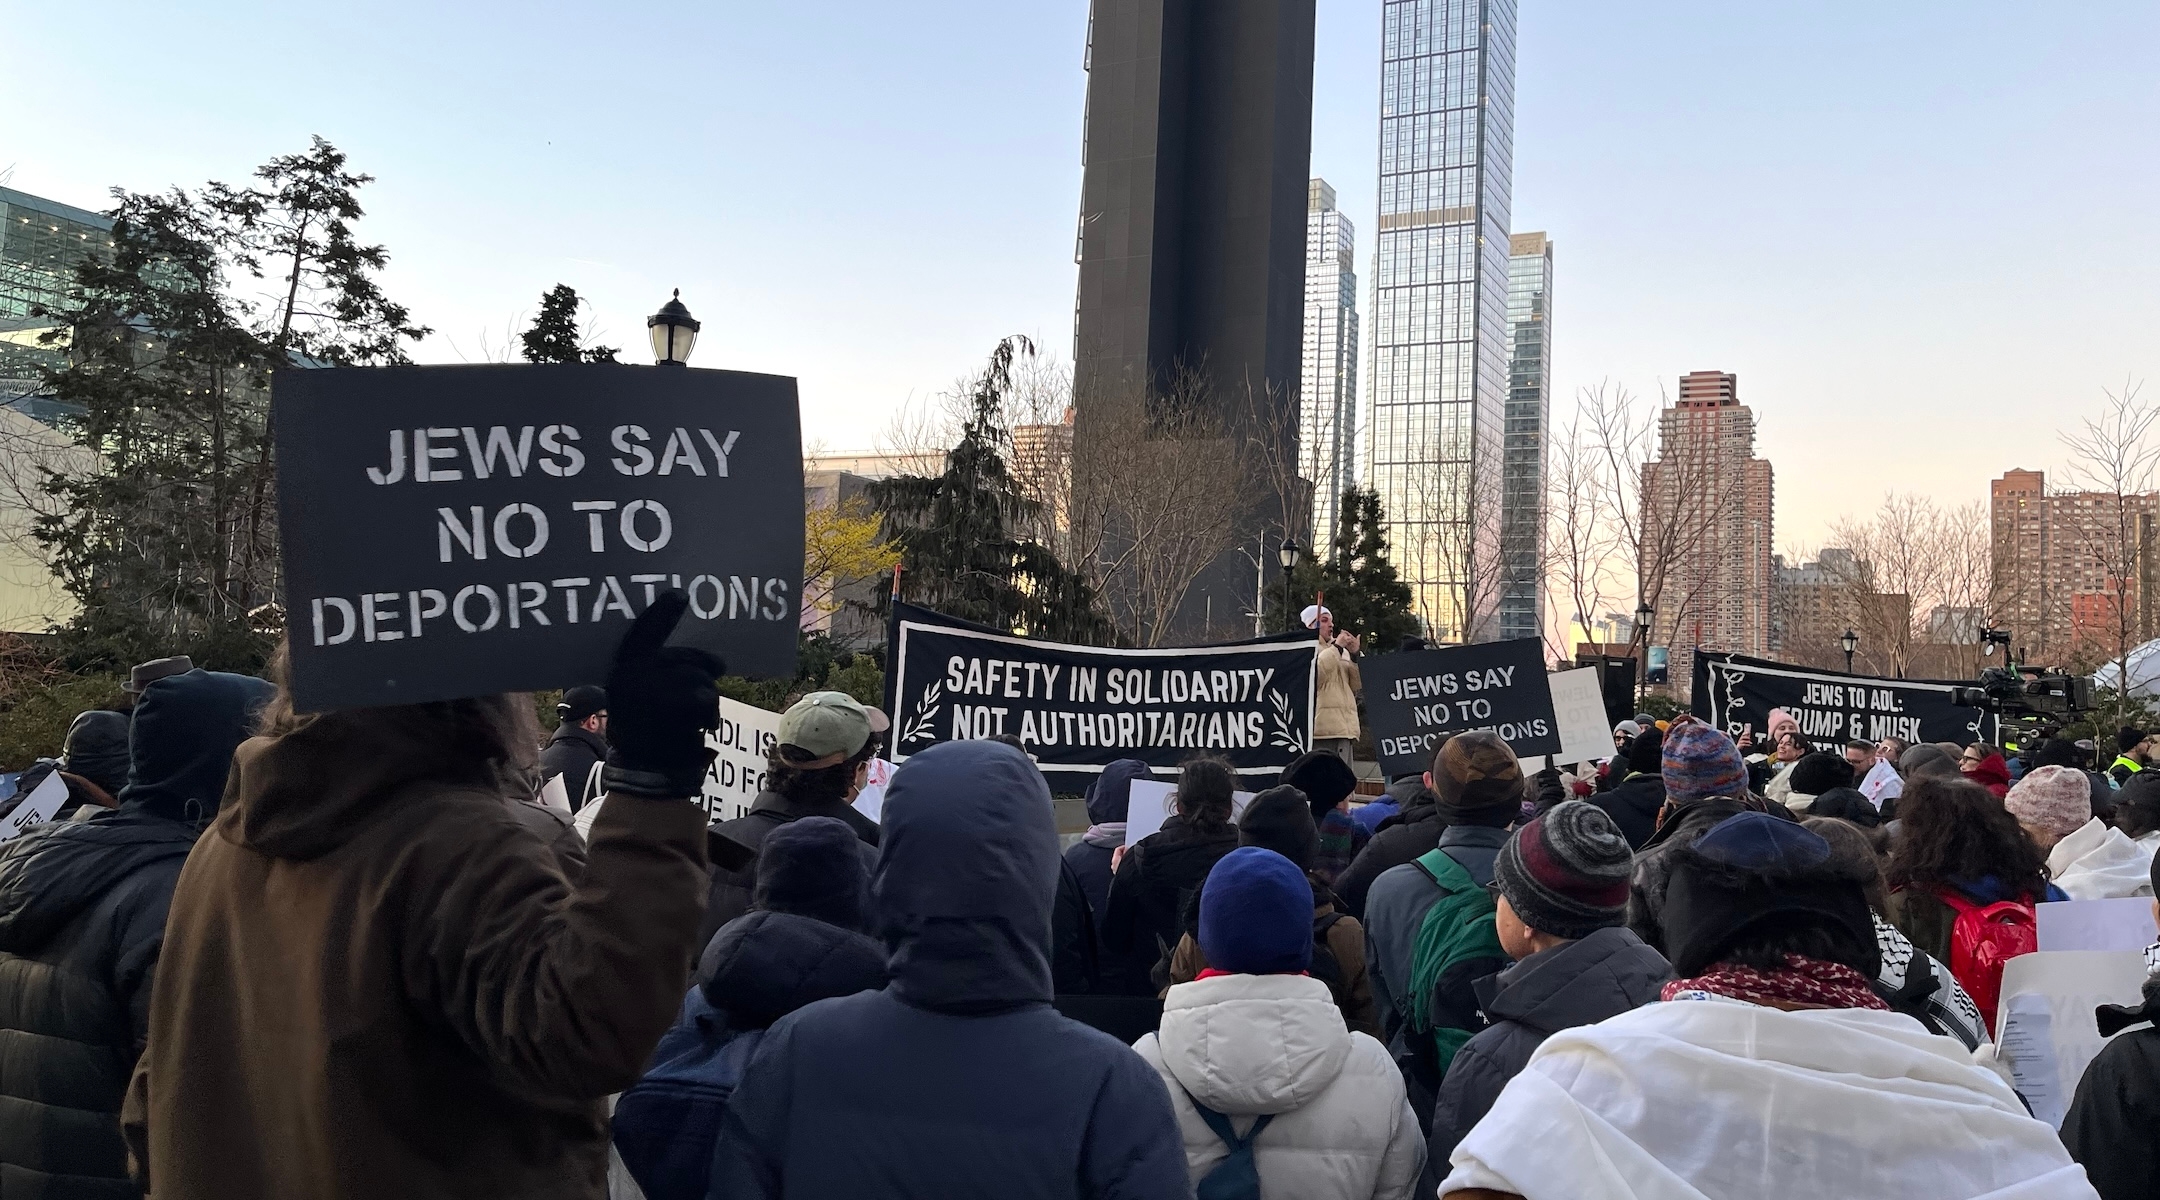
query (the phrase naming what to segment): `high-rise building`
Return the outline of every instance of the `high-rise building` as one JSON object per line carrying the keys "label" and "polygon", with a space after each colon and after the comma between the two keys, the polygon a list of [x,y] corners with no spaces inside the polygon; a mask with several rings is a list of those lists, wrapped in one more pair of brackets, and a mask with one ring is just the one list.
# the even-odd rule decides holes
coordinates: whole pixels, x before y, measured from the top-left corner
{"label": "high-rise building", "polygon": [[[1315,28],[1315,0],[1093,0],[1089,23],[1083,190],[1076,249],[1079,268],[1075,337],[1075,457],[1086,463],[1094,444],[1150,435],[1169,393],[1233,437],[1261,440],[1274,463],[1295,466]],[[1179,640],[1235,629],[1253,593],[1249,563],[1228,551],[1195,579],[1174,622]],[[1240,521],[1253,529],[1292,532],[1299,516],[1280,494],[1226,499],[1252,508]]]}
{"label": "high-rise building", "polygon": [[1491,637],[1498,608],[1504,427],[1510,352],[1507,321],[1515,0],[1386,0],[1382,7],[1382,77],[1379,200],[1367,482],[1381,493],[1396,563],[1432,636],[1445,641]]}
{"label": "high-rise building", "polygon": [[2012,647],[2027,661],[2058,667],[2108,660],[2120,652],[2124,640],[2134,645],[2160,635],[2160,536],[2160,493],[2117,495],[2101,492],[2049,493],[2044,472],[2016,469],[1991,482],[1992,592],[1995,623],[2012,634]]}
{"label": "high-rise building", "polygon": [[1354,264],[1355,236],[1351,221],[1335,207],[1335,190],[1322,179],[1312,179],[1308,199],[1300,437],[1300,476],[1312,485],[1311,539],[1316,553],[1324,553],[1337,529],[1341,495],[1356,483],[1357,419],[1357,362],[1360,349]]}
{"label": "high-rise building", "polygon": [[1644,464],[1640,566],[1645,594],[1654,609],[1649,643],[1670,646],[1672,678],[1679,683],[1691,678],[1694,648],[1767,654],[1771,645],[1773,590],[1772,464],[1754,456],[1754,418],[1738,400],[1736,375],[1702,370],[1681,377],[1678,400],[1660,414],[1659,458]]}
{"label": "high-rise building", "polygon": [[1540,637],[1544,618],[1543,559],[1545,527],[1546,434],[1550,412],[1551,325],[1550,302],[1553,277],[1553,243],[1541,232],[1514,234],[1510,240],[1508,311],[1510,360],[1503,447],[1501,514],[1502,575],[1499,602],[1499,637],[1508,638]]}
{"label": "high-rise building", "polygon": [[39,365],[57,365],[65,351],[41,344],[40,338],[53,324],[32,314],[35,307],[59,307],[75,277],[76,269],[90,254],[111,250],[111,220],[72,206],[0,187],[0,404],[11,404],[43,417],[47,402],[37,401]]}

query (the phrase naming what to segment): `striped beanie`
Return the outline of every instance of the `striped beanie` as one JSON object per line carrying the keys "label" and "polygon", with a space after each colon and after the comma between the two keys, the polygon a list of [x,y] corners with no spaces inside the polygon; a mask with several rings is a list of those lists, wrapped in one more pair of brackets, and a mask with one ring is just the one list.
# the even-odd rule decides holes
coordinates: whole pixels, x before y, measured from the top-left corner
{"label": "striped beanie", "polygon": [[1683,717],[1674,723],[1663,742],[1662,777],[1668,800],[1679,804],[1707,799],[1744,796],[1748,789],[1747,769],[1735,744],[1723,733],[1692,717]]}
{"label": "striped beanie", "polygon": [[1601,808],[1579,799],[1560,803],[1524,825],[1506,843],[1495,860],[1493,882],[1520,919],[1534,930],[1573,941],[1600,929],[1622,925],[1625,919],[1632,865],[1631,847],[1611,817]]}

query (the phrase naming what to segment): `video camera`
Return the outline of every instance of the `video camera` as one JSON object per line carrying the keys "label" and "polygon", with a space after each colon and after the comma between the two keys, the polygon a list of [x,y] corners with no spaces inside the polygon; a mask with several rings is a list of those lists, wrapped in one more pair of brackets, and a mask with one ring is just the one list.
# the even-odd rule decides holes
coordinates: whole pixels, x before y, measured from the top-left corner
{"label": "video camera", "polygon": [[1981,670],[1976,687],[1953,687],[1949,693],[1953,704],[1976,708],[2006,719],[2050,718],[2071,719],[2095,706],[2090,678],[2029,668],[1993,667]]}

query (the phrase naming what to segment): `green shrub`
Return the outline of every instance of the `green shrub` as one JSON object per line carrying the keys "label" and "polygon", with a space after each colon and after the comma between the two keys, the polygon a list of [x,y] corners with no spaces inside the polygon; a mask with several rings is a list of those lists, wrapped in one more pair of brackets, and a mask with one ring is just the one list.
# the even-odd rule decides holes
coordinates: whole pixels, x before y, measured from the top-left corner
{"label": "green shrub", "polygon": [[20,771],[38,758],[58,756],[69,726],[77,714],[93,709],[122,709],[128,698],[123,688],[124,676],[99,674],[61,677],[52,684],[27,691],[0,716],[0,768]]}

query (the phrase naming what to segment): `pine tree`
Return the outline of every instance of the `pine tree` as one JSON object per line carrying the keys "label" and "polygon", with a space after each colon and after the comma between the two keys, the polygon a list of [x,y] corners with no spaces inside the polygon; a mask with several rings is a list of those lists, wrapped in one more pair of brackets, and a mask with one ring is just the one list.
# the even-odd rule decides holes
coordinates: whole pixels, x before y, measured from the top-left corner
{"label": "pine tree", "polygon": [[523,358],[532,363],[613,363],[618,361],[619,349],[585,344],[588,334],[580,329],[577,318],[579,308],[584,302],[570,286],[559,283],[541,296],[540,310],[529,327],[521,336]]}
{"label": "pine tree", "polygon": [[1414,595],[1390,562],[1382,503],[1376,490],[1352,488],[1343,494],[1337,530],[1325,554],[1303,560],[1291,574],[1287,589],[1290,602],[1278,610],[1274,624],[1285,631],[1300,628],[1299,613],[1321,593],[1337,627],[1359,635],[1368,653],[1394,651],[1406,637],[1418,636],[1422,629],[1411,607]]}
{"label": "pine tree", "polygon": [[1015,336],[1000,343],[977,382],[961,440],[946,456],[945,472],[937,477],[901,476],[871,484],[869,500],[883,515],[887,537],[901,552],[907,598],[954,617],[1031,636],[1096,644],[1113,637],[1095,592],[1084,577],[1062,565],[1052,550],[1018,534],[1039,511],[1010,471],[1011,437],[1000,418],[1016,355],[1034,353],[1030,341]]}

